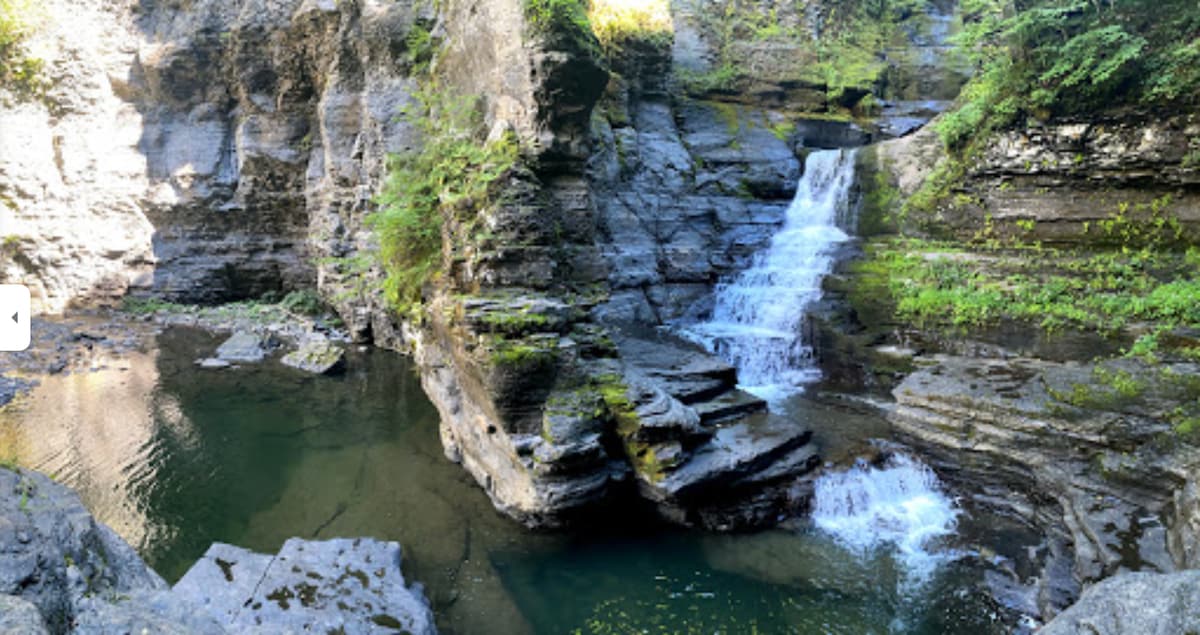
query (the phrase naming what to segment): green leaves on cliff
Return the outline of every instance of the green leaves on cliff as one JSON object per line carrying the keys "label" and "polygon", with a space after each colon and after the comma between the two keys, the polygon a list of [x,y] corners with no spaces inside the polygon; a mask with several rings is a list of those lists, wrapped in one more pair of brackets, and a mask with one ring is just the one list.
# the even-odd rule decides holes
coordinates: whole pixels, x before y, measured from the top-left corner
{"label": "green leaves on cliff", "polygon": [[478,211],[488,206],[495,194],[496,184],[516,163],[519,154],[516,140],[507,134],[496,140],[482,141],[476,99],[452,99],[431,85],[417,95],[417,102],[405,115],[421,136],[420,146],[409,152],[391,156],[388,177],[377,200],[381,209],[370,218],[380,242],[382,264],[386,273],[385,290],[389,301],[398,311],[405,312],[420,304],[422,288],[442,271],[443,255],[443,227],[446,222],[470,222]]}
{"label": "green leaves on cliff", "polygon": [[36,94],[41,88],[41,79],[42,61],[30,55],[26,47],[26,41],[32,33],[38,6],[29,0],[0,0],[0,87],[8,89],[18,94]]}
{"label": "green leaves on cliff", "polygon": [[1090,112],[1122,105],[1147,105],[1154,106],[1195,104],[1200,96],[1200,5],[1190,0],[991,0],[963,0],[964,29],[958,41],[979,71],[964,90],[959,107],[944,118],[938,129],[945,143],[954,149],[987,132],[1023,122],[1024,117],[1044,118]]}

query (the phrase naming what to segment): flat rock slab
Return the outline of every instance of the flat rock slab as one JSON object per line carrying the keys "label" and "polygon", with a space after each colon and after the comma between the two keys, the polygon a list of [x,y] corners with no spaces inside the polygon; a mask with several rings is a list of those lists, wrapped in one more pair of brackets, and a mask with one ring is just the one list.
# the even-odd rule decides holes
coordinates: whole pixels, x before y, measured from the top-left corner
{"label": "flat rock slab", "polygon": [[653,486],[654,492],[664,498],[674,498],[694,496],[708,488],[727,486],[739,482],[749,482],[796,477],[811,471],[819,461],[816,451],[809,443],[813,434],[807,426],[775,417],[764,417],[742,421],[734,425],[721,428],[682,465]]}
{"label": "flat rock slab", "polygon": [[347,635],[402,632],[423,635],[436,633],[432,612],[419,584],[407,586],[401,570],[401,549],[398,543],[366,539],[337,539],[325,541],[307,541],[296,538],[288,540],[275,557],[216,542],[171,591],[212,616],[231,633],[343,633]]}
{"label": "flat rock slab", "polygon": [[335,374],[345,369],[345,352],[341,347],[323,338],[314,338],[303,341],[298,349],[285,355],[281,360],[283,364],[297,369],[316,374]]}
{"label": "flat rock slab", "polygon": [[237,331],[218,347],[215,355],[216,359],[228,362],[258,362],[263,360],[271,343],[268,338],[250,331]]}

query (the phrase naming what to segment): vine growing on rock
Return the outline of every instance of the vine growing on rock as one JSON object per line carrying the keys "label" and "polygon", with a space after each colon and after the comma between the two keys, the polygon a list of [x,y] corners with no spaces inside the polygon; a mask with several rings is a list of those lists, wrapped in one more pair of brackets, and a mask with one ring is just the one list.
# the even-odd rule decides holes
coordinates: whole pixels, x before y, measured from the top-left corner
{"label": "vine growing on rock", "polygon": [[443,228],[446,219],[469,220],[480,210],[492,203],[500,179],[513,168],[518,158],[518,144],[511,134],[483,142],[477,100],[450,96],[431,81],[417,95],[416,103],[404,114],[421,136],[421,143],[415,150],[391,156],[388,175],[378,202],[381,208],[369,219],[379,238],[381,262],[386,273],[384,288],[390,304],[401,313],[409,313],[421,303],[422,288],[442,272]]}

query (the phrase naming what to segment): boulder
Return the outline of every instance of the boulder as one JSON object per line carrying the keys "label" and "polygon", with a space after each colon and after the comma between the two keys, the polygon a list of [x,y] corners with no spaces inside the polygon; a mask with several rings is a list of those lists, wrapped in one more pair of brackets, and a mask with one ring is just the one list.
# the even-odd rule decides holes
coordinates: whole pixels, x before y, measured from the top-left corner
{"label": "boulder", "polygon": [[285,365],[305,371],[317,374],[334,374],[345,369],[345,354],[342,348],[323,337],[308,339],[301,343],[298,349],[287,354],[281,360]]}
{"label": "boulder", "polygon": [[366,539],[337,539],[325,541],[307,541],[296,538],[288,540],[277,555],[260,554],[226,544],[215,543],[176,585],[171,593],[219,622],[231,633],[334,632],[350,634],[399,631],[416,635],[430,635],[436,632],[432,612],[419,584],[407,585],[401,570],[401,548],[397,543]]}
{"label": "boulder", "polygon": [[45,635],[49,632],[36,606],[29,602],[18,597],[0,594],[0,635]]}
{"label": "boulder", "polygon": [[1103,581],[1085,591],[1079,601],[1057,616],[1038,631],[1039,635],[1176,635],[1200,631],[1200,571],[1191,570],[1169,574],[1134,572],[1123,573]]}
{"label": "boulder", "polygon": [[[35,472],[0,469],[0,594],[16,595],[23,601],[36,606],[49,629],[54,632],[66,631],[79,616],[87,612],[90,600],[106,601],[141,591],[167,591],[166,583],[142,561],[133,549],[119,538],[111,529],[95,520],[72,491]],[[3,610],[2,614],[7,617],[11,611]]]}
{"label": "boulder", "polygon": [[237,331],[217,348],[215,359],[227,362],[259,362],[264,358],[271,343],[265,336],[249,331]]}

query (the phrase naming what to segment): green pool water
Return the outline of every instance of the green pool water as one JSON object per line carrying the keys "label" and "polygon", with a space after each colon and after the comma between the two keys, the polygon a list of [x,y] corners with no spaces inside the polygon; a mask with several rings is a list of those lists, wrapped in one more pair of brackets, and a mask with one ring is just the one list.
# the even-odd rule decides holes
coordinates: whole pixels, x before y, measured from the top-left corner
{"label": "green pool water", "polygon": [[[468,475],[442,455],[435,411],[423,394],[411,363],[402,355],[370,349],[352,352],[345,377],[314,377],[268,362],[236,369],[200,370],[193,360],[210,355],[220,340],[203,332],[175,327],[160,334],[143,352],[95,361],[103,370],[49,378],[25,400],[0,414],[0,450],[76,489],[97,518],[115,527],[169,582],[175,580],[216,540],[273,553],[288,537],[374,536],[403,544],[405,575],[424,584],[444,633],[970,633],[974,635],[1007,632],[1012,616],[994,607],[981,590],[986,563],[972,555],[946,563],[925,583],[914,583],[887,553],[864,556],[848,553],[819,531],[803,528],[731,536],[682,531],[631,516],[621,527],[585,528],[569,533],[530,533],[497,513]],[[1023,544],[992,520],[968,515],[961,534],[948,548],[1019,553]],[[881,428],[847,418],[848,423],[878,433]]]}

